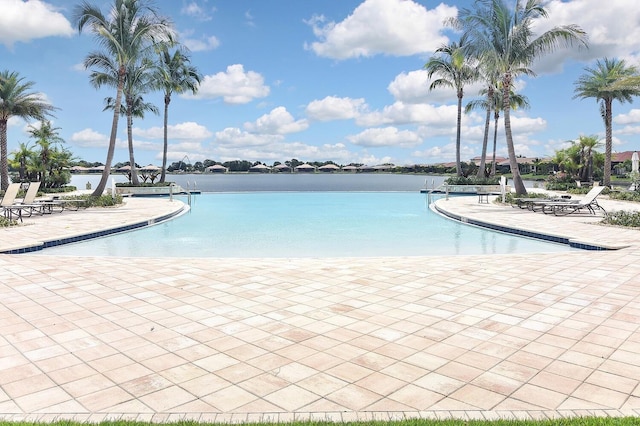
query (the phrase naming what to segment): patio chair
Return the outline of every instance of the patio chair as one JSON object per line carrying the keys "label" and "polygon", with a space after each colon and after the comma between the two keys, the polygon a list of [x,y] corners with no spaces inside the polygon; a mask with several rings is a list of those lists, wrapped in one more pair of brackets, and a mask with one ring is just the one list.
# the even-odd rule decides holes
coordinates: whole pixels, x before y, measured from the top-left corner
{"label": "patio chair", "polygon": [[518,207],[522,209],[527,209],[532,211],[536,211],[541,210],[544,203],[559,202],[571,202],[576,200],[571,200],[571,196],[567,195],[563,195],[561,196],[554,196],[546,198],[539,197],[525,198],[516,198],[513,203],[511,207]]}
{"label": "patio chair", "polygon": [[597,198],[604,189],[604,186],[594,186],[585,196],[583,199],[577,200],[570,200],[563,202],[544,202],[538,203],[542,211],[546,214],[553,214],[557,216],[566,215],[585,210],[595,215],[598,210],[601,210],[604,214],[605,210],[597,203]]}
{"label": "patio chair", "polygon": [[20,204],[16,204],[15,200],[19,191],[21,187],[21,183],[11,183],[6,190],[4,195],[0,203],[0,210],[5,217],[9,219],[17,218],[22,222],[22,214],[23,208]]}

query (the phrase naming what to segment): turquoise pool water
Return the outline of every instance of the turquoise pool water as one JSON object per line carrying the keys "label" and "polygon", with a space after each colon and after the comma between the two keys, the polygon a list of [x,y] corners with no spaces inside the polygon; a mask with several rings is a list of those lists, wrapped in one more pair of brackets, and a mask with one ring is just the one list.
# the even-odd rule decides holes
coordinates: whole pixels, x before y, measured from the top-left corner
{"label": "turquoise pool water", "polygon": [[160,257],[243,257],[248,258],[291,257],[406,256],[477,254],[495,254],[568,251],[569,247],[476,228],[443,218],[428,208],[426,195],[415,192],[259,192],[202,194],[194,197],[191,212],[173,220],[140,230],[74,244],[45,249],[41,253],[46,255]]}

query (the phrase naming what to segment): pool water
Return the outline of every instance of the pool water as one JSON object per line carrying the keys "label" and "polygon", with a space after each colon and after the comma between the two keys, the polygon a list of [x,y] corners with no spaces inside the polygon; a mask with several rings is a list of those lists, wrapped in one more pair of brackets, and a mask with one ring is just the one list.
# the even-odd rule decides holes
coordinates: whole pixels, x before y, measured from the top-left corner
{"label": "pool water", "polygon": [[427,256],[473,254],[496,254],[563,251],[572,250],[568,246],[540,241],[486,230],[443,218],[429,209],[426,195],[415,192],[259,192],[255,193],[219,193],[193,196],[191,210],[178,218],[143,229],[79,243],[50,248],[40,252],[46,255],[154,257],[237,257],[250,258],[384,256]]}

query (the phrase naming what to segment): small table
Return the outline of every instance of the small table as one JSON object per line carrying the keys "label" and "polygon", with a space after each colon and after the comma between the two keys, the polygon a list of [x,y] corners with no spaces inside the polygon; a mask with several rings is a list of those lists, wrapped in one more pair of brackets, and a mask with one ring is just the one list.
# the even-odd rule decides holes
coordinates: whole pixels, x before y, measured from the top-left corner
{"label": "small table", "polygon": [[490,193],[486,192],[477,192],[478,198],[478,203],[489,203],[489,201],[488,196],[491,195]]}

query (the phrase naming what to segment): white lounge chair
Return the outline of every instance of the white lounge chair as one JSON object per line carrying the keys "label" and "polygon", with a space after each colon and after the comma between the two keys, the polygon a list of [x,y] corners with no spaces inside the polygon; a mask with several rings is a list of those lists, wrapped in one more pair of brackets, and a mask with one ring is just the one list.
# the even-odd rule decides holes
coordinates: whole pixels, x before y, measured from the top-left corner
{"label": "white lounge chair", "polygon": [[23,207],[15,202],[18,193],[21,187],[21,183],[11,183],[6,190],[4,195],[0,203],[0,208],[2,213],[6,218],[11,219],[17,218],[22,222],[22,215]]}
{"label": "white lounge chair", "polygon": [[596,199],[604,189],[604,186],[594,186],[585,196],[585,197],[579,200],[570,200],[562,202],[552,201],[554,202],[543,202],[537,203],[545,214],[553,214],[557,216],[570,214],[585,209],[591,214],[595,215],[598,210],[601,210],[604,214],[605,210],[598,203]]}

